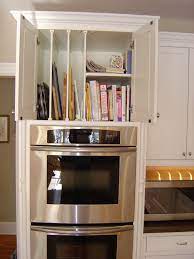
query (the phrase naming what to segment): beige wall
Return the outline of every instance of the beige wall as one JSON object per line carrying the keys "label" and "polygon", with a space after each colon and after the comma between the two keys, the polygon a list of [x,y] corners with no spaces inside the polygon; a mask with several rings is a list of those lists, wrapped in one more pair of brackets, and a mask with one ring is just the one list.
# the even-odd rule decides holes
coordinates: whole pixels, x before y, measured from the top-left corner
{"label": "beige wall", "polygon": [[[77,1],[66,1],[68,2],[58,0],[52,1],[44,0],[0,0],[0,57],[0,62],[15,62],[15,52],[16,30],[16,25],[15,21],[10,14],[9,11],[14,9],[19,10],[51,10],[82,11],[112,12],[116,9],[113,10],[114,5],[110,5],[108,1],[102,5],[95,2],[81,0]],[[177,18],[172,19],[165,16],[161,16],[160,26],[160,30],[165,31],[190,32],[194,32],[194,15],[193,19],[187,18],[181,20]],[[157,4],[153,9],[153,4],[149,0],[150,4],[146,6],[146,11],[138,13],[146,13],[156,15],[160,14],[160,5],[156,8]],[[131,9],[130,1],[127,3],[128,8],[124,8],[125,12],[134,13],[135,8]],[[123,8],[121,9],[122,5],[118,5],[118,12],[123,12]],[[164,9],[161,13],[165,13],[169,10]],[[145,2],[142,0],[141,5],[145,5]],[[63,5],[57,4],[58,3],[63,3]],[[48,3],[56,3],[51,5]],[[177,8],[175,6],[173,9]],[[186,15],[183,17],[187,17]]]}
{"label": "beige wall", "polygon": [[14,79],[0,79],[0,114],[6,115],[10,115],[10,143],[0,143],[0,222],[15,222],[16,218],[15,214],[15,203],[16,199],[15,194],[15,127],[14,118],[11,112],[14,107]]}
{"label": "beige wall", "polygon": [[165,18],[165,19],[161,17],[159,25],[159,30],[162,31],[177,32],[190,33],[194,33],[194,19],[179,19]]}

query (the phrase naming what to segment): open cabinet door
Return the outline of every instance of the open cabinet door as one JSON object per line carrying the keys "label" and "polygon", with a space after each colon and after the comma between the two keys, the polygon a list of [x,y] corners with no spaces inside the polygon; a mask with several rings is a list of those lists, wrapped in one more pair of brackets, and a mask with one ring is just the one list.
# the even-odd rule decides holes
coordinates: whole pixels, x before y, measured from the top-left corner
{"label": "open cabinet door", "polygon": [[23,119],[25,120],[30,119],[36,119],[36,101],[37,97],[36,84],[36,76],[37,42],[37,31],[33,25],[24,18],[25,17],[21,15],[18,17],[17,24],[16,60],[16,79],[15,102],[15,121]]}
{"label": "open cabinet door", "polygon": [[158,19],[144,26],[133,34],[134,49],[133,54],[133,70],[132,89],[133,93],[132,100],[133,109],[132,118],[133,121],[150,122],[155,122],[157,117],[157,92],[158,70]]}

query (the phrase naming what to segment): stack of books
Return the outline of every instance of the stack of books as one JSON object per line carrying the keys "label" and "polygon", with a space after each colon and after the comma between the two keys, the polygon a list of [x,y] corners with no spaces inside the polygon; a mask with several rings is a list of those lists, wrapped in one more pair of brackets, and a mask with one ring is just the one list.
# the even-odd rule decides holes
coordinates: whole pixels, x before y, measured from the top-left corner
{"label": "stack of books", "polygon": [[102,84],[95,80],[93,80],[86,83],[86,89],[85,87],[86,95],[86,119],[89,121],[93,120],[94,121],[129,121],[130,119],[131,94],[131,89],[130,85],[110,85]]}

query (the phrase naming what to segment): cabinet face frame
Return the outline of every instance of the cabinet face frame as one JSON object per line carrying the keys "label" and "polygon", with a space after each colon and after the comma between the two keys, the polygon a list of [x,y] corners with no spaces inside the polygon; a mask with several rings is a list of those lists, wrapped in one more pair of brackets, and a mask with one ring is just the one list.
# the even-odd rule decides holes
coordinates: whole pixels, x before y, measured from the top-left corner
{"label": "cabinet face frame", "polygon": [[[147,122],[149,119],[154,121],[156,117],[156,105],[157,73],[157,61],[158,31],[158,23],[159,17],[155,16],[148,16],[117,14],[72,13],[73,12],[34,12],[28,11],[24,12],[12,11],[12,15],[17,19],[18,23],[23,15],[36,29],[59,30],[67,30],[102,31],[127,32],[141,34],[149,34],[149,44],[148,48],[150,51],[150,56],[148,60],[146,60],[149,68],[147,79],[141,82],[146,85],[146,90],[148,91],[146,101],[151,103],[151,108],[147,109],[147,116],[140,114],[137,116],[138,109],[142,109],[137,101],[140,98],[138,92],[132,97],[136,112],[136,114],[133,121],[142,121]],[[23,116],[18,116],[24,111],[18,112],[19,108],[16,106],[16,120],[19,120]],[[23,119],[34,119],[34,113],[33,116],[24,116]],[[18,46],[17,49],[17,55],[19,56],[22,51]],[[20,95],[19,83],[18,83],[16,95]],[[21,74],[21,69],[17,68],[16,79],[20,72]],[[140,55],[135,58],[140,64]],[[134,73],[134,78],[138,78],[138,76]],[[145,40],[145,37],[141,38]],[[143,75],[139,75],[140,78]],[[135,87],[138,87],[137,83]],[[36,105],[34,104],[34,110]],[[17,39],[18,44],[19,39]],[[50,83],[51,85],[51,78]]]}

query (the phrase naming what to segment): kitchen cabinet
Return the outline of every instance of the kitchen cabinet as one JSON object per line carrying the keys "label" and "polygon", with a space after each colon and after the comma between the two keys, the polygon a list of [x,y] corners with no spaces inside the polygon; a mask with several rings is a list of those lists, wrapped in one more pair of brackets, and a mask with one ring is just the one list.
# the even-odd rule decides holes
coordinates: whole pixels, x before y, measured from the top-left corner
{"label": "kitchen cabinet", "polygon": [[189,155],[189,159],[194,159],[194,48],[190,48],[189,53],[189,92],[188,111],[188,125],[187,142],[187,154]]}
{"label": "kitchen cabinet", "polygon": [[167,255],[161,256],[154,256],[156,255],[152,256],[146,256],[145,259],[183,259],[184,256],[184,259],[192,259],[194,258],[194,254],[192,255],[175,255],[165,256]]}
{"label": "kitchen cabinet", "polygon": [[[69,71],[72,67],[73,74],[78,90],[78,99],[81,104],[82,113],[81,120],[86,121],[86,114],[85,110],[86,100],[85,88],[86,80],[90,78],[98,80],[101,74],[96,73],[91,74],[86,72],[86,64],[88,56],[97,62],[98,64],[107,65],[112,55],[124,54],[130,48],[132,48],[132,74],[128,74],[121,75],[112,73],[102,74],[101,77],[106,78],[106,82],[114,84],[116,78],[125,84],[131,84],[131,121],[151,122],[156,120],[156,102],[157,80],[158,56],[158,17],[148,16],[84,13],[52,12],[17,12],[11,12],[17,20],[17,45],[16,49],[17,53],[16,64],[16,98],[15,117],[16,121],[21,120],[36,120],[37,116],[37,83],[45,82],[49,87],[49,120],[53,120],[52,93],[52,64],[55,63],[58,68],[58,75],[61,94],[63,91],[63,80],[64,72],[67,72],[67,91],[66,95],[68,100],[71,79]],[[70,120],[67,111],[65,121]]]}
{"label": "kitchen cabinet", "polygon": [[[13,11],[12,13],[17,22],[16,70],[15,115],[17,133],[16,158],[17,214],[17,234],[18,238],[17,247],[17,252],[18,258],[23,259],[30,258],[30,229],[31,225],[30,218],[30,165],[29,130],[32,124],[36,125],[71,126],[81,127],[86,126],[90,127],[111,126],[124,126],[126,127],[134,123],[112,122],[92,122],[86,121],[85,112],[85,104],[86,100],[85,87],[86,80],[102,78],[104,80],[111,83],[119,81],[131,85],[131,121],[136,121],[140,130],[138,139],[139,143],[137,174],[137,183],[143,184],[138,177],[143,174],[144,167],[145,135],[145,129],[144,124],[138,122],[152,122],[156,121],[156,102],[158,59],[158,21],[160,17],[122,14],[110,14],[59,12]],[[53,83],[52,65],[54,62],[57,66],[58,70],[58,77],[61,94],[65,88],[63,84],[64,74],[66,72],[66,101],[69,97],[69,91],[71,78],[70,75],[71,66],[73,73],[73,81],[76,80],[79,100],[83,107],[82,116],[80,121],[70,121],[68,112],[66,112],[66,117],[59,121],[53,119],[52,91]],[[128,74],[104,73],[89,73],[86,69],[86,62],[88,56],[95,60],[97,64],[107,65],[111,56],[126,52],[126,51],[132,48],[132,73]],[[49,86],[49,120],[37,121],[37,84],[44,82]],[[140,227],[143,223],[139,221],[139,203],[138,199],[143,191],[141,186],[141,192],[137,188],[136,203],[136,208],[134,228],[134,258],[139,258],[136,255],[139,251],[141,231],[139,231]]]}
{"label": "kitchen cabinet", "polygon": [[192,232],[183,232],[175,233],[177,232],[174,232],[170,233],[156,233],[144,234],[144,258],[149,259],[169,259],[176,258],[180,259],[184,258],[189,259],[194,258],[194,233]]}
{"label": "kitchen cabinet", "polygon": [[[182,38],[182,43],[177,36],[173,35],[171,39],[166,42],[161,39],[159,53],[159,73],[158,96],[158,104],[157,108],[158,114],[158,119],[157,123],[153,125],[149,125],[147,147],[147,160],[189,160],[194,159],[194,118],[193,114],[194,106],[193,99],[194,101],[194,76],[192,72],[194,64],[194,49],[191,47],[194,42],[194,36],[189,35],[188,43],[184,43],[184,35],[178,37],[183,37]],[[166,37],[165,33],[162,37]]]}

